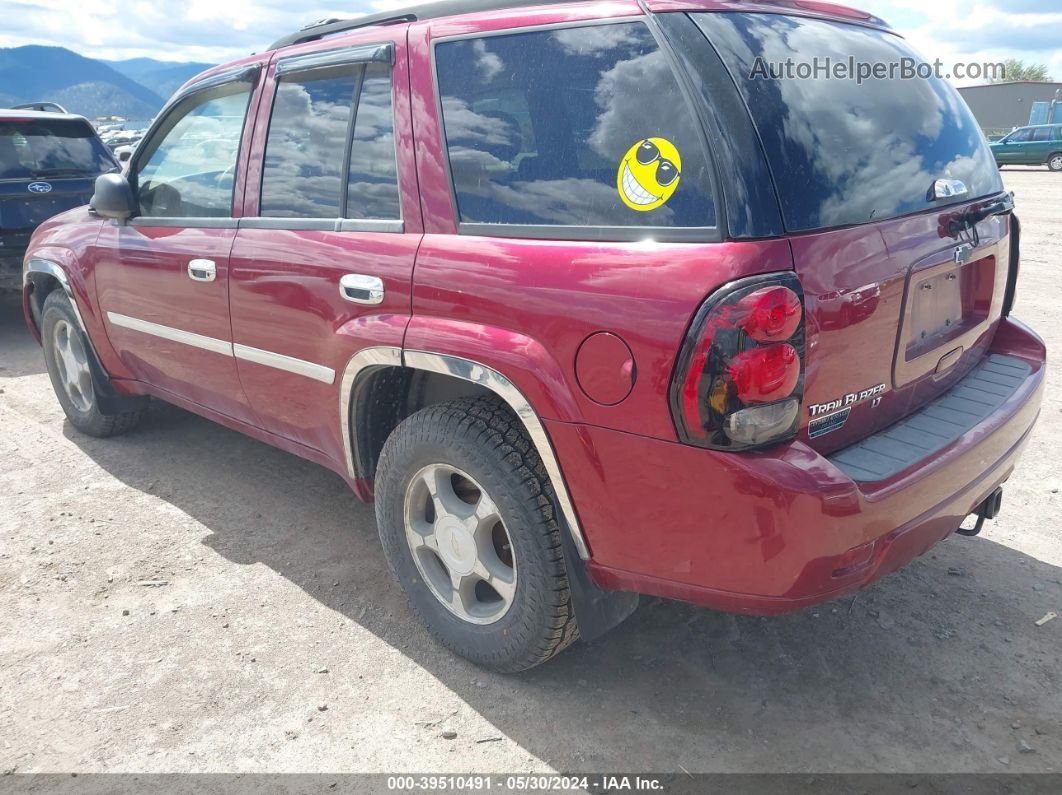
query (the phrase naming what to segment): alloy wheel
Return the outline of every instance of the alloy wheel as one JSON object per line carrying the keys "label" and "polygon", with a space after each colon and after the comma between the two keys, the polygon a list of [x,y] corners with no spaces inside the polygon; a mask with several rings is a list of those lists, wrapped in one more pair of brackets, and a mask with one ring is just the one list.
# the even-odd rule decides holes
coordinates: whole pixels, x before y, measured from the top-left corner
{"label": "alloy wheel", "polygon": [[79,332],[67,320],[59,320],[55,325],[53,335],[53,348],[60,382],[73,407],[80,412],[87,412],[93,407],[94,391],[87,353]]}
{"label": "alloy wheel", "polygon": [[444,464],[432,464],[417,472],[407,486],[404,503],[405,536],[416,567],[435,598],[457,617],[469,623],[484,625],[494,623],[506,615],[516,595],[517,573],[514,549],[496,503],[475,480],[458,468]]}

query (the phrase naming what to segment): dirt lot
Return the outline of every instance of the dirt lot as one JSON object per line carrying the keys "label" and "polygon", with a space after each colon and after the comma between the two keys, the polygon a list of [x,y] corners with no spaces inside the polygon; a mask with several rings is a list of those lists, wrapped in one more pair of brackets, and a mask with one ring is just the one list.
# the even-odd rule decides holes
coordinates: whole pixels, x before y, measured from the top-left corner
{"label": "dirt lot", "polygon": [[[977,539],[951,538],[922,560],[853,598],[779,620],[736,617],[648,599],[631,620],[599,642],[578,645],[541,669],[513,678],[484,673],[435,646],[417,624],[384,567],[371,508],[359,504],[334,474],[158,402],[139,431],[104,442],[80,436],[65,422],[48,382],[40,350],[24,330],[16,302],[4,301],[0,314],[0,771],[608,771],[1062,771],[1062,619],[1035,627],[1047,611],[1062,613],[1062,465],[1062,366],[1054,359],[1041,423],[1007,491],[1003,515]],[[1008,170],[1026,230],[1017,314],[1062,351],[1060,267],[1062,263],[1062,176],[1042,170]]]}

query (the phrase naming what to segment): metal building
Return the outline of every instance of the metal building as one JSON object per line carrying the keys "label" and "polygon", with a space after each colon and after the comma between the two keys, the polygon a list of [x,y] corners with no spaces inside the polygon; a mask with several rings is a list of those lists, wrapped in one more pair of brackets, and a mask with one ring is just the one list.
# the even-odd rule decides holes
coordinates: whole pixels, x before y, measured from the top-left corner
{"label": "metal building", "polygon": [[971,109],[978,122],[988,136],[1010,132],[1013,128],[1028,125],[1034,103],[1050,103],[1057,98],[1062,106],[1062,82],[1013,81],[979,86],[961,87],[959,91]]}

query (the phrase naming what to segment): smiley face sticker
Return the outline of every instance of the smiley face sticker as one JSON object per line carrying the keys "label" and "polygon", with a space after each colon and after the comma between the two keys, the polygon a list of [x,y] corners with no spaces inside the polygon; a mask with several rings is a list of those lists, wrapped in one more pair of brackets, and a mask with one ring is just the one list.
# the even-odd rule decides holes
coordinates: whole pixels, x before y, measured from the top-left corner
{"label": "smiley face sticker", "polygon": [[681,175],[681,158],[674,144],[664,138],[650,137],[635,143],[625,154],[617,172],[617,186],[620,197],[626,206],[638,212],[646,212],[658,208],[668,201],[677,188]]}

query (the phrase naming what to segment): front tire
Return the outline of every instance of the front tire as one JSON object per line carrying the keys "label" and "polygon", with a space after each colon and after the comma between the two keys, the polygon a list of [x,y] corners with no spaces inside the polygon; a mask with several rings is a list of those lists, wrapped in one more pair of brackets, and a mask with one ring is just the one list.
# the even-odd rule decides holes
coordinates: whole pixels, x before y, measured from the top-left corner
{"label": "front tire", "polygon": [[143,413],[142,407],[115,414],[105,414],[101,411],[93,371],[94,366],[90,346],[67,296],[58,288],[49,294],[44,303],[41,326],[42,342],[47,370],[56,396],[68,419],[75,428],[86,435],[103,438],[122,434],[134,428],[139,422]]}
{"label": "front tire", "polygon": [[381,454],[376,477],[376,508],[379,530],[388,564],[409,598],[415,612],[434,637],[453,652],[477,664],[501,672],[517,672],[539,665],[567,647],[578,637],[552,489],[537,453],[514,414],[493,398],[477,398],[431,406],[404,420],[388,439]]}
{"label": "front tire", "polygon": [[1047,161],[1047,165],[1050,170],[1056,172],[1062,172],[1062,152],[1057,152],[1050,155]]}

